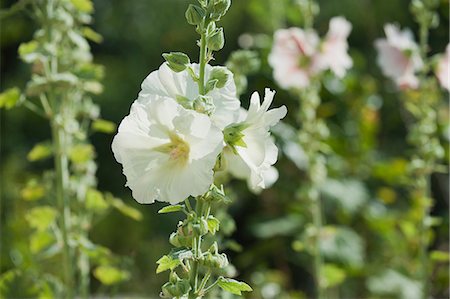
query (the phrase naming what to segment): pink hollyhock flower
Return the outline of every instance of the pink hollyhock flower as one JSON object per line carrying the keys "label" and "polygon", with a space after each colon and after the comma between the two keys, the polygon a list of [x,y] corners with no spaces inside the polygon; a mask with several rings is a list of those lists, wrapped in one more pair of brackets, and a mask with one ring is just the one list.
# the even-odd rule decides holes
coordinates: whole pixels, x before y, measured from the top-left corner
{"label": "pink hollyhock flower", "polygon": [[303,88],[309,85],[311,77],[320,71],[317,54],[320,40],[315,31],[306,31],[299,28],[290,28],[288,29],[281,29],[275,32],[275,38],[273,47],[269,57],[269,63],[274,70],[274,78],[281,87],[286,89],[293,88]]}
{"label": "pink hollyhock flower", "polygon": [[346,71],[352,67],[353,63],[351,58],[348,54],[348,47],[347,39],[352,29],[352,24],[342,17],[335,17],[330,20],[329,26],[329,30],[325,38],[321,47],[321,52],[319,61],[320,65],[323,70],[330,69],[337,77],[341,78],[345,75]]}
{"label": "pink hollyhock flower", "polygon": [[402,31],[396,26],[388,23],[384,28],[386,36],[386,39],[380,39],[376,40],[375,45],[378,51],[378,59],[377,61],[384,75],[392,79],[402,89],[410,88],[414,89],[419,86],[419,80],[414,74],[424,66],[421,58],[420,58],[418,45],[414,41],[413,36],[410,30],[406,29]]}
{"label": "pink hollyhock flower", "polygon": [[450,91],[450,72],[449,68],[450,60],[450,44],[448,44],[446,48],[446,52],[445,53],[438,61],[438,63],[435,71],[438,79],[442,87]]}

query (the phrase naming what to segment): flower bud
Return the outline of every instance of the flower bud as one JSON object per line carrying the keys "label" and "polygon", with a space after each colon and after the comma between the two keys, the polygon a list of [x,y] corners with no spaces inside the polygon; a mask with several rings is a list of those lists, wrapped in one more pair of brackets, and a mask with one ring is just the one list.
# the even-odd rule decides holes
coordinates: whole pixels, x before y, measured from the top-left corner
{"label": "flower bud", "polygon": [[200,236],[206,235],[208,232],[209,231],[208,224],[205,218],[201,217],[197,222],[193,224],[193,228],[195,233]]}
{"label": "flower bud", "polygon": [[187,10],[186,11],[185,16],[187,20],[188,23],[192,25],[200,25],[203,20],[205,16],[205,10],[202,8],[196,5],[190,4]]}
{"label": "flower bud", "polygon": [[224,47],[224,43],[225,43],[224,37],[223,28],[218,28],[220,29],[216,29],[214,33],[208,38],[208,40],[207,44],[208,48],[214,51],[218,51]]}
{"label": "flower bud", "polygon": [[213,4],[212,9],[212,13],[211,15],[213,20],[217,21],[220,20],[221,17],[224,16],[230,7],[231,5],[231,0],[213,0],[212,2]]}
{"label": "flower bud", "polygon": [[186,69],[189,64],[190,64],[190,60],[188,56],[186,54],[179,52],[174,52],[170,53],[165,53],[162,55],[167,62],[169,67],[175,72],[180,72]]}
{"label": "flower bud", "polygon": [[214,106],[212,98],[208,96],[199,96],[195,101],[194,99],[193,106],[194,110],[200,113],[205,113],[203,114],[211,115],[215,110],[215,106]]}
{"label": "flower bud", "polygon": [[214,67],[211,72],[210,75],[210,79],[208,80],[217,80],[216,87],[219,88],[223,88],[227,82],[229,77],[230,77],[230,71],[224,67]]}

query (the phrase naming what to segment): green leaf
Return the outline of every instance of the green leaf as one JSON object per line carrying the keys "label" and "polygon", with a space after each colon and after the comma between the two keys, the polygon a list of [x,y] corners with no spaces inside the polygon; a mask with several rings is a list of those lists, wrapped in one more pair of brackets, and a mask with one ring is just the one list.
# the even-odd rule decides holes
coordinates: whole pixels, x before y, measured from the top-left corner
{"label": "green leaf", "polygon": [[170,205],[163,208],[158,211],[159,214],[169,213],[181,211],[184,207],[184,205]]}
{"label": "green leaf", "polygon": [[13,108],[19,100],[21,95],[20,90],[16,87],[14,87],[6,90],[0,94],[0,108],[4,108],[9,109]]}
{"label": "green leaf", "polygon": [[109,121],[102,119],[96,119],[98,120],[94,120],[91,126],[92,130],[98,132],[110,134],[115,132],[116,128],[116,124],[110,121]]}
{"label": "green leaf", "polygon": [[25,200],[29,201],[33,201],[38,200],[44,197],[46,191],[43,185],[37,184],[39,183],[35,180],[30,180],[24,188],[20,191],[21,197]]}
{"label": "green leaf", "polygon": [[325,264],[322,269],[324,281],[324,284],[325,288],[329,288],[334,287],[341,284],[345,280],[346,276],[346,274],[344,270],[340,268],[333,264]]}
{"label": "green leaf", "polygon": [[55,208],[48,206],[37,207],[33,208],[25,214],[25,218],[31,227],[36,229],[39,231],[43,231],[47,229],[56,219],[58,212]]}
{"label": "green leaf", "polygon": [[172,52],[170,53],[166,53],[162,54],[163,58],[167,61],[169,67],[175,72],[179,72],[184,71],[189,64],[190,64],[190,60],[188,56],[186,54],[179,52]]}
{"label": "green leaf", "polygon": [[109,206],[108,202],[105,200],[103,194],[97,190],[93,189],[88,189],[87,193],[86,194],[86,208],[95,212],[102,212],[108,208]]}
{"label": "green leaf", "polygon": [[94,275],[102,284],[107,285],[113,285],[118,283],[129,279],[131,274],[127,271],[122,270],[112,266],[98,266],[94,271]]}
{"label": "green leaf", "polygon": [[124,215],[129,217],[137,221],[141,221],[143,217],[140,211],[125,204],[121,199],[113,197],[112,195],[108,194],[108,199],[107,199],[111,204],[111,205]]}
{"label": "green leaf", "polygon": [[30,63],[33,62],[35,59],[39,57],[39,54],[35,52],[37,51],[39,45],[38,42],[33,40],[33,41],[28,42],[20,44],[18,50],[19,55],[23,61]]}
{"label": "green leaf", "polygon": [[43,142],[45,143],[39,143],[34,146],[29,153],[28,152],[27,159],[31,162],[32,162],[44,159],[50,157],[53,153],[52,145],[47,142]]}
{"label": "green leaf", "polygon": [[85,163],[94,158],[94,152],[95,154],[94,147],[90,144],[78,144],[71,148],[70,152],[69,153],[69,158],[73,163],[77,164],[81,164]]}
{"label": "green leaf", "polygon": [[91,0],[70,0],[74,7],[80,11],[86,13],[92,13],[94,9],[93,4]]}
{"label": "green leaf", "polygon": [[92,41],[96,43],[101,43],[103,40],[103,36],[98,33],[91,28],[89,27],[84,27],[83,26],[82,31],[83,36]]}
{"label": "green leaf", "polygon": [[33,233],[30,238],[30,248],[31,252],[35,254],[41,251],[47,247],[51,244],[55,242],[55,240],[54,236],[50,232],[44,231],[38,231],[34,233]]}
{"label": "green leaf", "polygon": [[449,252],[445,251],[432,251],[430,255],[431,260],[438,262],[448,263],[450,259],[450,255]]}
{"label": "green leaf", "polygon": [[160,273],[168,270],[172,270],[179,266],[181,263],[182,262],[178,259],[175,259],[170,256],[166,255],[165,255],[159,259],[156,263],[158,264],[158,266],[156,270],[156,273]]}
{"label": "green leaf", "polygon": [[217,218],[214,217],[214,216],[210,215],[207,220],[208,228],[209,232],[214,235],[218,230],[219,232],[220,222]]}
{"label": "green leaf", "polygon": [[219,286],[224,290],[236,295],[241,295],[242,293],[240,292],[245,291],[252,291],[253,289],[247,284],[243,282],[237,281],[233,279],[228,278],[220,277],[218,283]]}

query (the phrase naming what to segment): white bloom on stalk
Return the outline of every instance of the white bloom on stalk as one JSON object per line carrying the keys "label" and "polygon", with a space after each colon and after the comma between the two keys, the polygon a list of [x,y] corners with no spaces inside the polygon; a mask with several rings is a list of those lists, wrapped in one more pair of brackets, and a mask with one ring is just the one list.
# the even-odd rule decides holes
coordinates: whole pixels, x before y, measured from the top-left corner
{"label": "white bloom on stalk", "polygon": [[269,110],[269,107],[273,100],[275,92],[266,88],[263,104],[260,104],[260,95],[256,92],[252,94],[249,110],[241,114],[241,122],[225,129],[225,138],[229,145],[224,151],[225,159],[227,161],[230,173],[239,178],[246,179],[251,190],[258,192],[260,190],[268,187],[276,181],[278,177],[278,172],[273,166],[277,160],[278,156],[278,149],[275,144],[273,139],[270,135],[269,129],[286,116],[287,110],[285,106]]}
{"label": "white bloom on stalk", "polygon": [[448,44],[446,48],[446,52],[443,56],[439,58],[435,71],[438,79],[442,87],[449,91],[450,91],[450,68],[449,70],[450,64],[450,44]]}
{"label": "white bloom on stalk", "polygon": [[419,53],[419,47],[415,42],[412,34],[410,30],[406,29],[402,31],[396,26],[388,23],[384,28],[386,39],[379,39],[374,43],[378,51],[378,63],[381,68],[384,75],[394,80],[398,87],[403,88],[401,89],[409,88],[416,89],[419,85],[419,81],[415,74],[419,70],[423,67],[423,63]]}
{"label": "white bloom on stalk", "polygon": [[127,185],[132,191],[133,196],[139,203],[152,203],[156,200],[175,204],[184,200],[189,196],[197,196],[205,193],[213,182],[213,169],[218,155],[223,147],[223,134],[211,121],[207,115],[191,110],[187,110],[170,98],[158,95],[145,94],[140,96],[133,104],[129,115],[122,120],[117,133],[113,140],[112,147],[116,160],[123,165],[123,171],[127,179]]}
{"label": "white bloom on stalk", "polygon": [[352,29],[352,25],[343,17],[335,17],[330,20],[328,32],[321,46],[320,58],[318,60],[321,68],[325,70],[330,69],[337,77],[341,78],[345,75],[347,70],[351,68],[353,64],[352,60],[348,53],[348,44],[347,39]]}
{"label": "white bloom on stalk", "polygon": [[306,31],[299,28],[279,29],[275,33],[273,48],[268,58],[270,64],[274,70],[274,78],[281,87],[286,89],[293,88],[303,88],[309,85],[311,77],[320,72],[320,65],[317,54],[320,40],[316,32],[310,30]]}
{"label": "white bloom on stalk", "polygon": [[[193,101],[199,97],[198,83],[193,80],[187,70],[177,73],[171,70],[165,62],[159,69],[149,74],[142,84],[138,101],[145,101],[148,95],[158,95],[172,98],[176,101],[182,100]],[[217,127],[221,129],[235,122],[239,115],[240,102],[236,94],[236,89],[232,73],[228,70],[224,70],[228,73],[228,78],[225,84],[222,88],[215,88],[206,95],[211,98],[215,108],[211,115],[211,120]],[[213,68],[214,67],[206,64],[205,73],[205,77],[207,81]],[[191,64],[191,66],[196,73],[199,73],[199,64]]]}

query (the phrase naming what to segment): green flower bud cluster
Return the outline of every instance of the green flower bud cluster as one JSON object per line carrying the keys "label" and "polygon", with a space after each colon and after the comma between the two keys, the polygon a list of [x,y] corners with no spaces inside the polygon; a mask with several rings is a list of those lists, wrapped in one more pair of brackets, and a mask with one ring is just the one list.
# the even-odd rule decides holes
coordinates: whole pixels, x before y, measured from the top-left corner
{"label": "green flower bud cluster", "polygon": [[176,273],[177,272],[171,272],[169,279],[169,282],[165,283],[162,287],[162,291],[160,296],[163,298],[178,298],[186,294],[191,290],[191,287],[188,279],[180,279]]}
{"label": "green flower bud cluster", "polygon": [[428,28],[437,28],[439,25],[439,16],[436,10],[439,5],[440,0],[413,0],[410,5],[410,9],[416,20],[419,24],[424,25]]}

